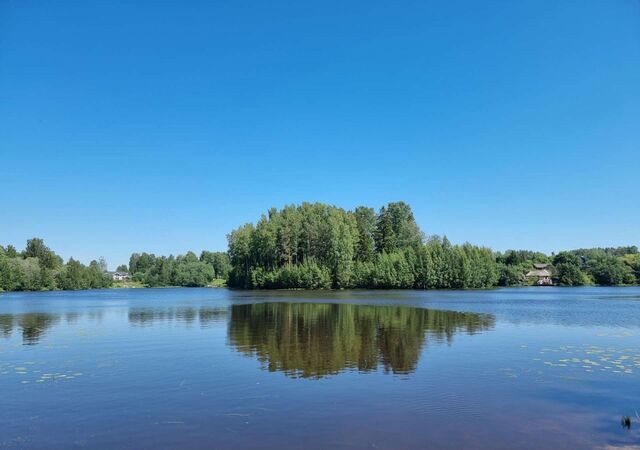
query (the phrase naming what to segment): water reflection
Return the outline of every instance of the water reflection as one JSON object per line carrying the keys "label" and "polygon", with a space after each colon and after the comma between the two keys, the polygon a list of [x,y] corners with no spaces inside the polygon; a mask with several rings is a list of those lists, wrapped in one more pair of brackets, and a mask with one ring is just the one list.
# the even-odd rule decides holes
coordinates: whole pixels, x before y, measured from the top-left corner
{"label": "water reflection", "polygon": [[[18,330],[22,335],[22,345],[34,345],[39,343],[50,329],[57,325],[64,326],[77,326],[80,320],[101,321],[103,317],[103,311],[74,312],[49,313],[41,312],[10,314],[0,314],[0,337],[7,339],[11,338],[13,332]],[[136,326],[150,326],[157,323],[171,324],[176,323],[190,325],[196,322],[202,327],[206,327],[218,322],[226,320],[228,309],[204,307],[197,308],[187,307],[168,308],[129,308],[127,316],[130,324]]]}
{"label": "water reflection", "polygon": [[218,308],[202,307],[198,308],[192,307],[180,307],[176,308],[129,308],[128,319],[130,324],[145,326],[152,325],[156,323],[176,323],[193,324],[197,320],[201,326],[205,326],[225,320],[228,312],[227,308]]}
{"label": "water reflection", "polygon": [[60,321],[60,314],[38,313],[26,313],[17,315],[7,314],[0,315],[0,332],[4,338],[9,338],[15,329],[20,329],[22,334],[23,345],[33,345],[37,344],[43,334],[54,325]]}
{"label": "water reflection", "polygon": [[292,377],[317,378],[338,373],[346,369],[357,369],[361,371],[373,371],[381,367],[388,373],[407,374],[415,371],[422,347],[430,340],[450,343],[456,333],[473,334],[480,331],[491,329],[494,325],[494,317],[487,314],[465,313],[405,307],[338,304],[297,303],[264,303],[232,306],[228,334],[230,343],[234,348],[248,356],[256,357],[268,371],[281,371]]}

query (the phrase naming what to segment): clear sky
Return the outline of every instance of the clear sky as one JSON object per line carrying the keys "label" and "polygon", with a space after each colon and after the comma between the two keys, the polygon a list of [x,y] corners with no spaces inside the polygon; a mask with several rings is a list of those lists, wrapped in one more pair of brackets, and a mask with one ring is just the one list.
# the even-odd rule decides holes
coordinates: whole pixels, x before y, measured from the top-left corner
{"label": "clear sky", "polygon": [[238,225],[256,219],[271,206],[318,200],[350,209],[360,204],[377,207],[399,199],[411,204],[420,225],[427,234],[446,234],[454,242],[468,241],[497,249],[526,248],[550,252],[574,247],[640,244],[640,2],[634,0],[580,1],[187,1],[60,1],[0,0],[0,243],[23,248],[26,238],[37,236],[64,257],[75,256],[85,262],[104,255],[112,268],[125,261],[133,250],[163,254],[226,249],[226,234]]}

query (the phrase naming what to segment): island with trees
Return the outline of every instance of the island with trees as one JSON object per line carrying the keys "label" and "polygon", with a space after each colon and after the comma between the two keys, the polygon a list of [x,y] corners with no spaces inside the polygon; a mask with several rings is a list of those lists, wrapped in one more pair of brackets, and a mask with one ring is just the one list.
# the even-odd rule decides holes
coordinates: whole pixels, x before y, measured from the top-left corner
{"label": "island with trees", "polygon": [[[242,289],[477,289],[535,284],[535,279],[526,275],[542,264],[553,284],[564,286],[599,285],[640,285],[640,253],[637,246],[609,248],[578,249],[550,255],[525,249],[500,252],[468,243],[453,244],[446,237],[426,236],[416,222],[411,207],[403,202],[392,202],[376,211],[371,207],[360,206],[351,211],[321,203],[306,203],[268,210],[255,224],[247,223],[228,234],[228,252],[201,251],[200,255],[190,251],[183,255],[157,256],[151,253],[132,253],[128,263],[117,266],[117,272],[125,272],[138,286],[157,287],[169,286],[188,287],[221,286]],[[0,246],[0,291],[74,290],[107,288],[120,285],[107,270],[106,263],[102,258],[85,265],[71,257],[66,263],[39,238],[28,239],[24,250],[19,251],[11,245]]]}
{"label": "island with trees", "polygon": [[593,284],[606,285],[640,284],[640,255],[636,246],[613,248],[578,249],[549,256],[538,252],[512,250],[502,253],[467,243],[455,246],[445,237],[425,236],[417,225],[410,206],[403,202],[393,202],[376,212],[370,207],[358,207],[351,211],[319,203],[287,206],[280,210],[271,209],[254,224],[247,224],[231,232],[228,238],[232,269],[228,278],[229,286],[240,288],[303,288],[308,289],[351,288],[418,289],[471,289],[532,284],[534,280],[525,276],[538,263],[548,264],[555,284],[573,286]]}

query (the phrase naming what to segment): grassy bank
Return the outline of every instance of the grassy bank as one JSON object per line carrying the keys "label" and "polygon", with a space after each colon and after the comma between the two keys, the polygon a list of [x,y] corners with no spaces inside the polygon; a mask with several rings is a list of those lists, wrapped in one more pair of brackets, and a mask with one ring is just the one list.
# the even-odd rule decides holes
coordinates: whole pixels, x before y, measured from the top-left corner
{"label": "grassy bank", "polygon": [[138,281],[116,281],[118,282],[113,282],[113,284],[109,287],[113,289],[126,288],[143,288],[148,287],[142,283]]}

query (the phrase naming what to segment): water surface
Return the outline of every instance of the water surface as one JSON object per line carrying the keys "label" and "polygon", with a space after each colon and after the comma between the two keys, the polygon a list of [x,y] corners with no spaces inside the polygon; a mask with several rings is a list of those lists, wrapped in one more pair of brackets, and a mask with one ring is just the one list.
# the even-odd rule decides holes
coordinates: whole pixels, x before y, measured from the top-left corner
{"label": "water surface", "polygon": [[637,419],[629,431],[620,427],[620,417],[640,411],[640,288],[529,288],[480,291],[239,292],[220,289],[147,289],[38,293],[7,293],[0,296],[0,448],[55,449],[177,448],[181,449],[270,448],[507,449],[633,448],[640,444],[640,423]]}

